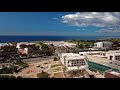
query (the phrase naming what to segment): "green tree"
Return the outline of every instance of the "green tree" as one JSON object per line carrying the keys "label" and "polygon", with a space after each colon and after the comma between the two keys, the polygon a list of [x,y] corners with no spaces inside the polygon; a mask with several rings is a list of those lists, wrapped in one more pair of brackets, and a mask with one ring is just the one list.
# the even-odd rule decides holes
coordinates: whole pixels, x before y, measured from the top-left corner
{"label": "green tree", "polygon": [[89,48],[91,46],[89,44],[85,44],[84,46],[85,48]]}
{"label": "green tree", "polygon": [[83,44],[79,44],[79,42],[76,46],[77,48],[82,49],[83,49]]}

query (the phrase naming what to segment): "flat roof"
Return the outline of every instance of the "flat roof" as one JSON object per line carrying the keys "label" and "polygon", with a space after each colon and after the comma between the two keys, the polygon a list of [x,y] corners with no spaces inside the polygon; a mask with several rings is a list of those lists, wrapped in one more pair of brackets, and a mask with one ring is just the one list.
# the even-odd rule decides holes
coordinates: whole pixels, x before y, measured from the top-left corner
{"label": "flat roof", "polygon": [[60,55],[65,56],[81,56],[79,54],[73,53],[63,53]]}
{"label": "flat roof", "polygon": [[81,59],[85,59],[85,57],[83,56],[69,56],[71,57],[66,57],[66,59],[71,60]]}
{"label": "flat roof", "polygon": [[120,73],[114,71],[110,71],[112,72],[108,72],[115,75],[120,76]]}

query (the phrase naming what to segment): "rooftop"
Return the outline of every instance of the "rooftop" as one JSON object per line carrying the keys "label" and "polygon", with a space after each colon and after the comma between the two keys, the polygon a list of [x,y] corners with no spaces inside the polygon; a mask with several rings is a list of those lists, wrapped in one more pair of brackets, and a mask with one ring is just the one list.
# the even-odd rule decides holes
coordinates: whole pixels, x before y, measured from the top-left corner
{"label": "rooftop", "polygon": [[114,71],[110,71],[112,72],[108,72],[115,75],[120,76],[120,73]]}
{"label": "rooftop", "polygon": [[72,60],[81,59],[85,59],[85,57],[83,56],[70,56],[65,58],[69,59],[67,60]]}

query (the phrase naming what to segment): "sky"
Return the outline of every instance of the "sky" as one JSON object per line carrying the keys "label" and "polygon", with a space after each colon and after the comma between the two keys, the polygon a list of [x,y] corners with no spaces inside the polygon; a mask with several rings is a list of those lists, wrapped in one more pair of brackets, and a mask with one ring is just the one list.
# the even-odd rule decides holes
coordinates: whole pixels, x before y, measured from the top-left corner
{"label": "sky", "polygon": [[38,36],[120,36],[120,12],[0,12],[0,35],[19,35],[19,36],[23,35]]}

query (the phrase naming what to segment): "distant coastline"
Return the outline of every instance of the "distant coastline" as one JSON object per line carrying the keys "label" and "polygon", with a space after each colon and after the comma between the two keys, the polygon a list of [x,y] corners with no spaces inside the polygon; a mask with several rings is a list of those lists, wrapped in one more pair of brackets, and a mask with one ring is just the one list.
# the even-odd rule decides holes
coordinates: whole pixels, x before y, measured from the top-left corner
{"label": "distant coastline", "polygon": [[7,36],[0,36],[0,43],[11,42],[26,42],[41,41],[58,41],[73,40],[92,40],[105,39],[116,38],[120,38],[120,36],[9,36],[5,35]]}

